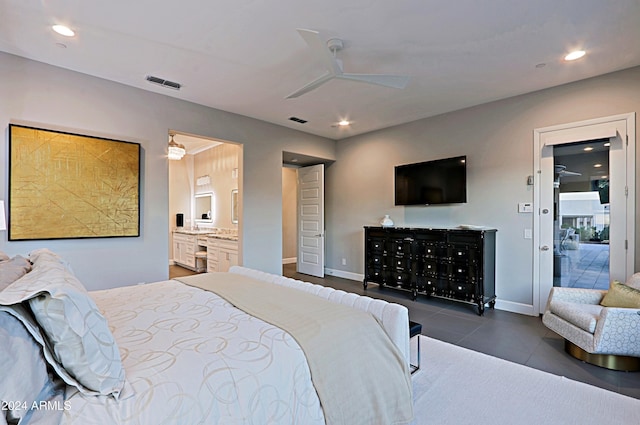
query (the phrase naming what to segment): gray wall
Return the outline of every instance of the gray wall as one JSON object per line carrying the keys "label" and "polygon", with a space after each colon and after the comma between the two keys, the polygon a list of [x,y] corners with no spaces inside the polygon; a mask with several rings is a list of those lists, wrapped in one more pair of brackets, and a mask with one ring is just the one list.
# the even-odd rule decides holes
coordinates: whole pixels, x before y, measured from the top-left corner
{"label": "gray wall", "polygon": [[142,149],[141,238],[125,238],[14,242],[7,242],[7,232],[0,232],[0,250],[12,254],[25,254],[38,247],[48,247],[70,261],[78,277],[90,290],[167,279],[169,251],[168,230],[171,226],[168,205],[168,160],[166,156],[168,130],[242,143],[244,147],[242,184],[243,208],[241,239],[244,265],[275,273],[281,273],[282,215],[282,150],[335,160],[335,142],[253,119],[205,107],[6,54],[0,52],[0,120],[5,136],[0,139],[0,162],[3,166],[0,176],[0,199],[8,199],[8,172],[6,167],[8,151],[8,123],[17,123],[141,143]]}
{"label": "gray wall", "polygon": [[[533,174],[533,129],[600,117],[640,111],[640,67],[604,76],[486,104],[339,141],[337,147],[337,160],[327,171],[327,267],[335,274],[363,274],[363,225],[378,225],[384,214],[390,214],[396,225],[437,227],[470,224],[497,228],[497,294],[504,307],[508,303],[528,305],[533,304],[532,285],[532,240],[523,239],[524,229],[533,227],[533,214],[518,214],[517,203],[533,201],[533,188],[526,185],[527,176]],[[468,203],[454,206],[394,207],[394,165],[454,156],[467,155]],[[347,266],[341,266],[341,258],[347,258]],[[634,236],[635,242],[638,255],[638,237]],[[636,257],[636,271],[640,263]]]}
{"label": "gray wall", "polygon": [[[0,199],[7,199],[7,125],[12,122],[142,143],[143,153],[142,184],[142,236],[138,238],[8,242],[6,232],[0,233],[0,251],[20,255],[44,245],[66,257],[89,290],[167,278],[168,230],[171,226],[168,204],[168,163],[166,151],[168,129],[243,144],[243,211],[241,235],[244,265],[276,273],[281,272],[282,247],[282,150],[337,161],[326,171],[327,268],[353,277],[363,273],[363,225],[377,225],[384,214],[390,214],[397,225],[452,226],[465,223],[498,228],[497,291],[502,302],[532,304],[532,243],[523,238],[523,229],[532,227],[532,215],[517,214],[517,202],[532,202],[534,192],[526,184],[526,176],[533,174],[533,129],[604,116],[640,111],[640,67],[442,115],[336,142],[251,119],[99,79],[6,54],[0,53],[0,119],[6,136],[0,140],[0,163],[4,164],[0,179]],[[468,157],[468,204],[443,207],[393,207],[393,165],[462,154]],[[341,258],[347,259],[347,266],[341,266]],[[640,252],[636,235],[636,253]]]}

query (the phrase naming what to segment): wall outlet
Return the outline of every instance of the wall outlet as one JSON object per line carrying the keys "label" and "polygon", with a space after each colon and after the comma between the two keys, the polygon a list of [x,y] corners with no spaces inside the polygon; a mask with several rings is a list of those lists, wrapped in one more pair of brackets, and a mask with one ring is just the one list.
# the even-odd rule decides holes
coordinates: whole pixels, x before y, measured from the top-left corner
{"label": "wall outlet", "polygon": [[347,263],[346,258],[342,258],[341,263],[344,267]]}

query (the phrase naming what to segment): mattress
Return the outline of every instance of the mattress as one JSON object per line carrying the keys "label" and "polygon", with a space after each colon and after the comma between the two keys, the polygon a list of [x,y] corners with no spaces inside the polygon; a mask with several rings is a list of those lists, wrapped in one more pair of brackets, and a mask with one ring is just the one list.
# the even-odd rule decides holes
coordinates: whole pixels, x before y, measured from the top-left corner
{"label": "mattress", "polygon": [[[412,417],[411,385],[408,373],[408,312],[405,307],[312,284],[240,267],[231,268],[232,273],[221,273],[215,288],[208,286],[214,274],[206,274],[206,286],[197,287],[173,280],[92,292],[88,292],[59,255],[42,248],[29,253],[30,269],[0,290],[0,364],[0,400],[4,401],[0,423],[43,424],[266,424],[347,424],[404,423]],[[251,315],[221,297],[226,297]]]}

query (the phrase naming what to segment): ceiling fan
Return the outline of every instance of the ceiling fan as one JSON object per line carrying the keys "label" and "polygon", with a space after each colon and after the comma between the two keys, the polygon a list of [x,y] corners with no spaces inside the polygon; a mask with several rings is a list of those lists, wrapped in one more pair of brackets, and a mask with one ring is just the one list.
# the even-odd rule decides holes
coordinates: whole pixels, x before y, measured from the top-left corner
{"label": "ceiling fan", "polygon": [[305,29],[296,29],[307,44],[322,61],[326,69],[324,74],[287,96],[286,99],[296,98],[317,88],[323,84],[333,79],[339,79],[357,81],[389,87],[393,88],[402,89],[406,86],[409,80],[409,76],[381,74],[364,74],[344,73],[343,68],[342,61],[338,59],[336,53],[344,47],[343,40],[336,38],[332,38],[325,42],[321,37],[320,33],[316,31]]}
{"label": "ceiling fan", "polygon": [[582,174],[578,172],[568,171],[565,169],[567,168],[565,165],[557,164],[554,167],[555,178],[554,179],[554,188],[558,188],[560,184],[560,178],[564,177],[573,176],[581,176]]}

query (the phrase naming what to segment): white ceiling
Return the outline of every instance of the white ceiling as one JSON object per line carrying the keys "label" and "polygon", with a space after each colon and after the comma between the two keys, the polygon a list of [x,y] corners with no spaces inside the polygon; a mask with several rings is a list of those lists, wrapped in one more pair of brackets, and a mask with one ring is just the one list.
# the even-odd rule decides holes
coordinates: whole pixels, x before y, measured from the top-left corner
{"label": "white ceiling", "polygon": [[[233,112],[329,138],[338,139],[479,104],[640,65],[640,0],[464,0],[446,1],[422,0],[328,0],[309,2],[294,0],[109,0],[0,0],[0,50],[27,58],[223,110]],[[322,33],[325,38],[340,37],[346,46],[338,55],[343,61],[345,72],[408,74],[411,78],[407,88],[400,90],[350,81],[334,80],[294,100],[284,97],[323,74],[322,62],[313,56],[295,28],[313,29]],[[160,87],[144,80],[148,74],[183,84],[180,92]],[[65,38],[50,31],[51,24],[64,23],[77,32],[74,38]],[[587,50],[587,56],[572,63],[563,62],[563,55],[575,48]],[[345,117],[354,123],[348,128],[337,128],[336,123]],[[303,125],[287,120],[293,115],[309,121]]]}

